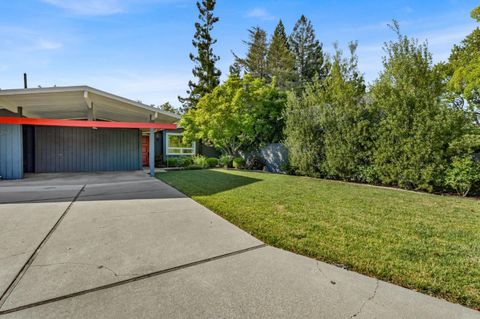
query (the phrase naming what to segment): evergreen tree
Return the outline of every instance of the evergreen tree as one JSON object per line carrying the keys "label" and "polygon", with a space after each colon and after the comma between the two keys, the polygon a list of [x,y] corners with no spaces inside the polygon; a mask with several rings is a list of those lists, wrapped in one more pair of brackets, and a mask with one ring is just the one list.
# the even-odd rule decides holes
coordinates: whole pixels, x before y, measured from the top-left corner
{"label": "evergreen tree", "polygon": [[267,35],[265,31],[259,27],[255,27],[248,30],[249,34],[249,40],[243,42],[248,45],[248,50],[247,54],[245,58],[240,58],[234,54],[237,63],[242,66],[246,74],[250,74],[253,78],[268,79],[267,66],[267,60],[266,60],[268,49],[267,39]]}
{"label": "evergreen tree", "polygon": [[375,168],[379,175],[382,182],[388,184],[396,184],[403,187],[430,190],[434,187],[441,185],[447,162],[446,149],[458,130],[453,126],[458,122],[456,114],[441,99],[444,89],[441,79],[432,67],[432,58],[426,44],[419,44],[417,40],[409,38],[400,34],[398,23],[394,22],[393,29],[397,34],[398,40],[384,44],[387,55],[383,61],[384,69],[370,91],[374,107],[379,110],[380,118],[373,157]]}
{"label": "evergreen tree", "polygon": [[288,40],[283,23],[280,20],[276,27],[271,40],[270,43],[267,54],[267,64],[269,76],[277,78],[277,86],[281,89],[286,89],[291,87],[293,73],[294,63],[295,62],[294,57],[289,48]]}
{"label": "evergreen tree", "polygon": [[218,56],[214,54],[212,46],[218,41],[212,38],[211,33],[215,24],[220,19],[212,14],[217,0],[204,0],[196,3],[199,13],[198,17],[200,21],[195,23],[195,27],[196,31],[192,43],[197,50],[197,55],[191,53],[189,57],[194,62],[195,66],[192,72],[197,81],[189,81],[187,93],[189,95],[185,98],[179,97],[179,101],[183,104],[183,112],[195,107],[199,99],[206,94],[212,92],[215,87],[219,84],[219,79],[221,74],[220,70],[216,68],[215,63],[219,60]]}
{"label": "evergreen tree", "polygon": [[374,114],[369,108],[365,100],[366,90],[364,80],[358,69],[358,59],[355,53],[357,46],[357,42],[349,44],[350,58],[344,58],[342,53],[337,47],[330,73],[321,86],[323,93],[323,100],[318,102],[323,103],[322,125],[325,131],[324,141],[325,145],[325,160],[323,168],[327,176],[350,180],[372,181],[373,177],[369,172],[371,152],[373,147],[373,139],[372,135]]}
{"label": "evergreen tree", "polygon": [[179,109],[174,107],[170,102],[166,102],[162,104],[157,107],[163,111],[169,112],[177,114],[181,114],[180,113]]}
{"label": "evergreen tree", "polygon": [[314,29],[310,21],[303,15],[302,15],[295,25],[292,33],[289,38],[290,48],[295,57],[295,61],[296,85],[297,89],[303,89],[306,83],[312,81],[316,76],[320,79],[324,79],[328,72],[327,59],[323,51],[321,43],[316,38]]}
{"label": "evergreen tree", "polygon": [[229,68],[229,76],[235,76],[239,78],[241,77],[242,68],[241,68],[240,64],[236,61],[235,60]]}

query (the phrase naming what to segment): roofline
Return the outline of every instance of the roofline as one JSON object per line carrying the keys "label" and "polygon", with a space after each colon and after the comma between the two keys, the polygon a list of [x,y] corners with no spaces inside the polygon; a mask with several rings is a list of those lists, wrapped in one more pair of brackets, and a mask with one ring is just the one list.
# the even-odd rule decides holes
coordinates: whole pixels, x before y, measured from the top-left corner
{"label": "roofline", "polygon": [[148,110],[155,113],[159,113],[180,120],[181,116],[177,114],[170,112],[161,110],[157,108],[126,98],[104,91],[85,85],[79,86],[62,86],[39,88],[13,89],[0,89],[0,96],[13,95],[31,94],[40,93],[50,93],[73,92],[80,92],[85,91],[125,103],[141,108]]}

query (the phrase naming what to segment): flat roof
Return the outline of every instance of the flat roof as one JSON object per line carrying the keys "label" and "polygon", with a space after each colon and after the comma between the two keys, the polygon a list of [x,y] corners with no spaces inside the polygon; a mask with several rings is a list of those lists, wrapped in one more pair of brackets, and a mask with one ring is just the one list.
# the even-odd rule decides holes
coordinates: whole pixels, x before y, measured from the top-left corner
{"label": "flat roof", "polygon": [[16,113],[18,110],[18,106],[22,108],[23,116],[34,118],[69,119],[88,119],[109,121],[136,122],[173,123],[177,122],[181,118],[179,115],[169,112],[126,98],[87,86],[83,85],[81,86],[72,86],[18,89],[10,89],[0,90],[0,107]]}

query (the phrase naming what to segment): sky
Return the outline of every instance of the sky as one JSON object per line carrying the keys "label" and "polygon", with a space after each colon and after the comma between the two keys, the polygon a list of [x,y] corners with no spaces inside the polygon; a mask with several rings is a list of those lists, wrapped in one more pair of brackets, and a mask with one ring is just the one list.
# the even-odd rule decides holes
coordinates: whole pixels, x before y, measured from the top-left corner
{"label": "sky", "polygon": [[[188,56],[193,49],[191,42],[198,13],[194,0],[28,0],[16,1],[0,0],[0,85],[0,89],[23,88],[23,72],[28,73],[29,87],[87,85],[145,103],[159,105],[167,101],[179,107],[177,96],[185,94],[193,65]],[[399,20],[403,34],[427,41],[435,62],[447,59],[453,44],[458,43],[478,25],[469,16],[469,11],[478,5],[478,0],[425,0],[421,1],[393,0],[389,1],[345,0],[217,0],[215,13],[221,20],[215,25],[213,36],[218,39],[213,51],[221,58],[218,64],[224,80],[233,61],[232,51],[239,55],[246,53],[247,28],[258,26],[266,30],[270,37],[280,18],[284,23],[288,34],[302,13],[312,21],[318,38],[327,52],[332,52],[334,42],[346,50],[349,41],[358,41],[359,68],[368,83],[373,82],[382,68],[383,43],[396,38],[387,25],[393,19]]]}

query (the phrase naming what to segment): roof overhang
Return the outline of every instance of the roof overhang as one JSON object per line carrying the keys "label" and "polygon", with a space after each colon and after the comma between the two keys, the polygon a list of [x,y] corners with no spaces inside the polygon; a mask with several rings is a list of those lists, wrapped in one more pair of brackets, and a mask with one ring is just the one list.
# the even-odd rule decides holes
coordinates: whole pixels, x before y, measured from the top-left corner
{"label": "roof overhang", "polygon": [[103,121],[81,120],[72,120],[54,119],[36,118],[14,117],[0,117],[0,124],[12,124],[46,126],[80,127],[101,128],[123,128],[154,129],[173,130],[177,128],[176,124],[170,123],[135,122],[115,122]]}
{"label": "roof overhang", "polygon": [[20,106],[24,117],[40,119],[82,120],[99,121],[124,122],[145,123],[174,123],[179,121],[180,116],[170,112],[163,111],[157,108],[87,86],[70,86],[68,87],[34,88],[26,89],[14,89],[0,90],[0,108],[4,108],[12,112],[17,113]]}

